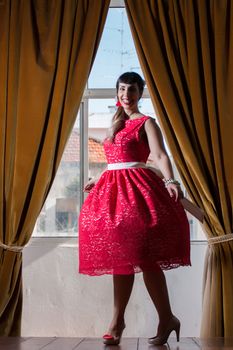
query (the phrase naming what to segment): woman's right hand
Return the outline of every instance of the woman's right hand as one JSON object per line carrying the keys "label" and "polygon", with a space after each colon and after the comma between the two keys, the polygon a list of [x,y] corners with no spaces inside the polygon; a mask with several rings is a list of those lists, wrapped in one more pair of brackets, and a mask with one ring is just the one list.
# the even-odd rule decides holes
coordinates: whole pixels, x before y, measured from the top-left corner
{"label": "woman's right hand", "polygon": [[84,187],[84,191],[83,189],[84,192],[88,192],[88,194],[95,185],[97,181],[95,178],[93,178],[89,180]]}

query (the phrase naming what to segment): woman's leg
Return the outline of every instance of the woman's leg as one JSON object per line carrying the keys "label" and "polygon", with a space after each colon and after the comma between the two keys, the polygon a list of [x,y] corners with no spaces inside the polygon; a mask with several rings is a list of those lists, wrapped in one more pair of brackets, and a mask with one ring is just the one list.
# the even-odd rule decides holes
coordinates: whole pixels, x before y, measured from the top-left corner
{"label": "woman's leg", "polygon": [[169,321],[173,315],[171,309],[169,298],[166,281],[165,276],[161,268],[159,266],[153,271],[144,271],[143,276],[146,287],[151,298],[158,313],[159,319],[158,334],[162,333],[166,328]]}
{"label": "woman's leg", "polygon": [[130,274],[132,275],[113,275],[113,280],[114,302],[114,307],[113,318],[111,324],[110,323],[109,333],[113,335],[117,336],[124,326],[124,318],[125,310],[129,300],[131,294],[134,281],[134,274]]}

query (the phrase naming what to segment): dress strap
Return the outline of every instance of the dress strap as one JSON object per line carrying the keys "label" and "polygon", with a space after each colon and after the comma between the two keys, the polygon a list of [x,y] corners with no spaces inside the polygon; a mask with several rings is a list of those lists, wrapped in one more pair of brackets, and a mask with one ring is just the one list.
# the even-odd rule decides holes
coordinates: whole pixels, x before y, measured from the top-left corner
{"label": "dress strap", "polygon": [[145,122],[149,119],[151,118],[147,116],[144,116],[142,117],[134,120],[138,122],[136,124],[135,122],[134,129],[133,127],[135,133],[136,133],[137,140],[139,141],[140,137],[140,131],[144,126]]}

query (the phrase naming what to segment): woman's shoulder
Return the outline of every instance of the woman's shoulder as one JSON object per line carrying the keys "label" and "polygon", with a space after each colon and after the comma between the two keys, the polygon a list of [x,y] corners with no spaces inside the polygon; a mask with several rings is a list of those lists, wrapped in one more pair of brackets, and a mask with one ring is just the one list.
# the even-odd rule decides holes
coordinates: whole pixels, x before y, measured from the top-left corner
{"label": "woman's shoulder", "polygon": [[147,117],[147,118],[145,122],[145,129],[158,129],[156,130],[160,131],[160,128],[155,118],[148,116]]}
{"label": "woman's shoulder", "polygon": [[142,114],[142,118],[147,119],[145,120],[152,119],[149,115],[146,115]]}
{"label": "woman's shoulder", "polygon": [[150,120],[150,122],[155,123],[156,123],[156,119],[153,117],[149,115],[145,114],[142,114],[141,112],[141,116],[137,119],[141,119]]}
{"label": "woman's shoulder", "polygon": [[159,128],[159,127],[155,119],[155,118],[152,117],[147,115],[142,114],[140,117],[133,119],[132,118],[132,122],[133,120],[138,124],[140,125],[143,124],[148,127],[151,128]]}
{"label": "woman's shoulder", "polygon": [[145,118],[147,122],[147,124],[149,124],[158,125],[155,118],[152,117],[147,115],[144,115],[143,118]]}

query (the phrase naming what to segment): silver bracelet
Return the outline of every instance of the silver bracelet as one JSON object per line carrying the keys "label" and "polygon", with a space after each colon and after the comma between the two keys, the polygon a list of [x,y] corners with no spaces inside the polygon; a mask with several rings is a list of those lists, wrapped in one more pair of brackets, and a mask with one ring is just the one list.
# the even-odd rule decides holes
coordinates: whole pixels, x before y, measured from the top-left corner
{"label": "silver bracelet", "polygon": [[164,177],[163,181],[166,188],[169,184],[174,184],[178,186],[180,186],[180,183],[176,180],[172,178],[168,179],[165,179]]}

